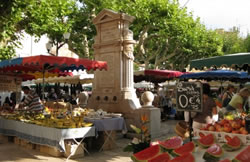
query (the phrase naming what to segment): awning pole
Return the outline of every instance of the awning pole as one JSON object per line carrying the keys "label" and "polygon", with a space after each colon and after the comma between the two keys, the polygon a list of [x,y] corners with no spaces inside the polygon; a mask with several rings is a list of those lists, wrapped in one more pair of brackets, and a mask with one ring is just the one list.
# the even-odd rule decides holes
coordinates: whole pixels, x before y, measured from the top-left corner
{"label": "awning pole", "polygon": [[45,70],[43,66],[43,72],[42,70],[43,76],[43,81],[42,85],[43,83],[42,88],[42,101],[44,101],[45,96],[43,95],[45,95],[44,91],[45,87]]}

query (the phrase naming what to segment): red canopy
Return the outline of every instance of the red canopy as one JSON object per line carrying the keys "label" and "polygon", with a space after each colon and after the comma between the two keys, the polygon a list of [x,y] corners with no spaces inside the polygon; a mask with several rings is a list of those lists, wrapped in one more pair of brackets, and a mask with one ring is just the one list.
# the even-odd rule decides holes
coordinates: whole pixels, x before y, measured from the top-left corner
{"label": "red canopy", "polygon": [[33,72],[47,70],[51,72],[67,71],[72,70],[85,69],[89,70],[94,69],[92,70],[101,69],[107,69],[107,65],[106,62],[89,60],[85,59],[78,59],[66,57],[49,56],[41,55],[37,55],[39,56],[34,56],[17,58],[9,60],[5,60],[1,62],[0,63],[0,71],[5,71],[15,72],[13,71]]}
{"label": "red canopy", "polygon": [[135,72],[134,75],[134,82],[140,82],[144,80],[147,81],[155,83],[159,83],[176,78],[184,74],[183,72],[170,70],[145,70],[143,71]]}
{"label": "red canopy", "polygon": [[18,76],[23,78],[23,80],[27,80],[34,79],[34,76],[31,75],[31,73],[42,72],[49,71],[47,72],[54,73],[59,73],[63,75],[67,72],[68,71],[79,70],[79,69],[83,70],[85,69],[89,70],[93,69],[94,70],[98,69],[102,70],[103,69],[107,69],[107,63],[102,61],[96,61],[84,59],[78,59],[66,57],[61,57],[51,56],[39,55],[37,56],[23,57],[7,60],[1,61],[0,64],[0,71],[4,72],[5,73],[11,73]]}

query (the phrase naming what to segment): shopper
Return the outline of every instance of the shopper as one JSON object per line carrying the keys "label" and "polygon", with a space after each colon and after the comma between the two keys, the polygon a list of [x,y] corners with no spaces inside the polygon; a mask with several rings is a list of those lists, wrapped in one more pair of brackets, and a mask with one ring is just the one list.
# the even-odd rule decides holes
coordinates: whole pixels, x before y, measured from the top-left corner
{"label": "shopper", "polygon": [[222,100],[222,105],[223,107],[227,107],[227,106],[231,100],[234,94],[235,87],[233,85],[229,84],[226,91],[223,95]]}
{"label": "shopper", "polygon": [[250,93],[250,90],[249,92],[248,88],[243,88],[236,94],[235,94],[227,106],[226,109],[229,112],[233,112],[235,111],[242,112],[244,111],[243,106],[245,100],[247,100]]}

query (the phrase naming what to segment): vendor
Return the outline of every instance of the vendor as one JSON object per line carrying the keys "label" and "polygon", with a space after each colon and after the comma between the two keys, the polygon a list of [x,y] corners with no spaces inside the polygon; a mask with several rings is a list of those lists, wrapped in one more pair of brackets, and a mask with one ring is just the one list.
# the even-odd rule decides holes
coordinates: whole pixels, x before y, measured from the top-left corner
{"label": "vendor", "polygon": [[38,112],[43,110],[44,108],[43,104],[41,102],[40,98],[36,92],[31,90],[28,86],[23,87],[22,89],[27,96],[26,96],[24,101],[19,105],[20,108],[25,107],[27,106],[28,108],[27,110]]}
{"label": "vendor", "polygon": [[234,95],[229,103],[226,108],[228,112],[239,111],[237,112],[242,112],[244,111],[243,106],[244,100],[245,102],[246,98],[247,100],[250,93],[248,89],[249,88],[242,88],[238,93]]}
{"label": "vendor", "polygon": [[78,102],[78,106],[84,108],[87,106],[87,103],[89,96],[87,92],[80,92],[77,100]]}
{"label": "vendor", "polygon": [[210,98],[210,85],[206,83],[204,83],[203,86],[203,108],[202,112],[200,112],[196,113],[193,119],[193,128],[195,129],[199,129],[205,126],[207,125],[205,124],[209,124],[213,123],[213,121],[212,116],[218,113],[217,112],[217,111],[215,102],[211,96]]}

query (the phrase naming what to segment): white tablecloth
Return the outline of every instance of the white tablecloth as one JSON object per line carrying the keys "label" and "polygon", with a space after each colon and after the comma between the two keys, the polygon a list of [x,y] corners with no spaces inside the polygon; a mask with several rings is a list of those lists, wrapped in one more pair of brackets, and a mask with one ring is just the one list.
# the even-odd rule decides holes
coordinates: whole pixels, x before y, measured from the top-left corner
{"label": "white tablecloth", "polygon": [[84,138],[86,137],[95,136],[95,127],[72,128],[66,129],[60,129],[41,126],[40,126],[33,124],[24,123],[19,121],[4,119],[0,117],[0,134],[2,134],[12,136],[16,136],[34,143],[56,147],[61,151],[65,151],[64,139],[69,139]]}

